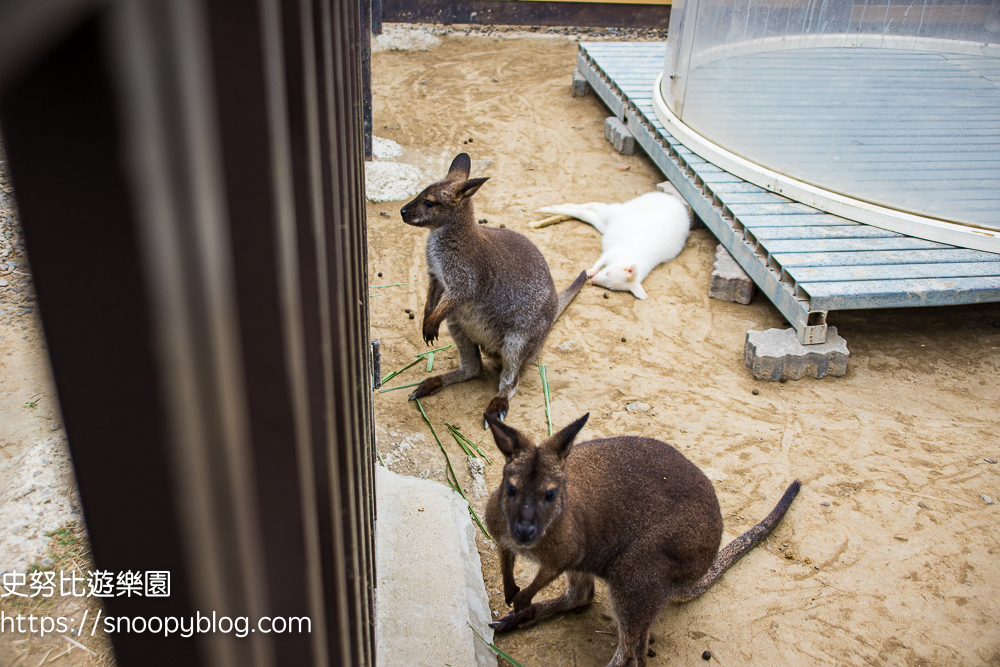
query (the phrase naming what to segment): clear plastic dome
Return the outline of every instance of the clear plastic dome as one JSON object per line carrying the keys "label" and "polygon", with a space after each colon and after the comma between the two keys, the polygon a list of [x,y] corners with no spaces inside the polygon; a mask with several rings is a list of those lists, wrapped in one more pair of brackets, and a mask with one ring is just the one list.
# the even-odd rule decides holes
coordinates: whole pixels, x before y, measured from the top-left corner
{"label": "clear plastic dome", "polygon": [[[740,166],[770,175],[744,178],[797,199],[793,191],[776,184],[783,179],[828,192],[832,200],[852,199],[865,209],[990,231],[1000,231],[1000,0],[953,2],[938,0],[899,3],[876,0],[675,0],[668,40],[667,59],[660,85],[661,103],[713,151],[712,144]],[[874,224],[865,214],[852,218]]]}

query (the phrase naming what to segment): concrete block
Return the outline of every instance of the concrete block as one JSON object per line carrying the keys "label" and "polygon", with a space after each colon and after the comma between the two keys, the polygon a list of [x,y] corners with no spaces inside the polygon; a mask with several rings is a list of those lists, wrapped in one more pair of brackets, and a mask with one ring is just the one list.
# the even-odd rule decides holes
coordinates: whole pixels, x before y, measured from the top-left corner
{"label": "concrete block", "polygon": [[572,77],[571,96],[574,97],[582,97],[588,95],[591,89],[588,81],[584,75],[578,70],[574,70]]}
{"label": "concrete block", "polygon": [[625,155],[633,155],[636,151],[636,144],[634,136],[624,123],[616,117],[608,117],[605,122],[604,131],[606,139],[613,144],[615,150]]}
{"label": "concrete block", "polygon": [[739,303],[746,305],[750,303],[754,294],[755,286],[753,281],[721,243],[717,247],[709,287],[709,297],[717,299]]}
{"label": "concrete block", "polygon": [[[682,201],[686,201],[674,185],[669,180],[656,185],[656,189],[661,192],[678,197]],[[690,229],[692,230],[705,227],[703,222],[696,214],[695,215],[689,204],[687,207],[690,215]]]}
{"label": "concrete block", "polygon": [[827,375],[840,376],[846,372],[849,354],[845,340],[837,334],[836,326],[828,328],[827,342],[817,345],[802,345],[797,339],[795,329],[771,329],[764,331],[747,331],[745,345],[745,364],[758,380],[777,381],[788,379],[797,380],[806,377],[822,378]]}
{"label": "concrete block", "polygon": [[405,665],[428,667],[496,667],[497,658],[469,629],[467,623],[492,642],[491,616],[475,539],[475,530],[465,501],[447,486],[431,481],[396,474],[375,465],[377,513],[376,552],[378,576],[377,601],[377,667],[394,667]]}

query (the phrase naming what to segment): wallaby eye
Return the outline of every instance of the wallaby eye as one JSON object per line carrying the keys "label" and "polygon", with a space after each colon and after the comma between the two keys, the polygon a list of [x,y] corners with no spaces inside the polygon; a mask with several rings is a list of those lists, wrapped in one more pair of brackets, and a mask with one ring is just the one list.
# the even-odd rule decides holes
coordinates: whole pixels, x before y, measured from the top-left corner
{"label": "wallaby eye", "polygon": [[432,208],[434,204],[435,203],[429,200],[424,200],[422,205],[426,208]]}
{"label": "wallaby eye", "polygon": [[557,494],[557,489],[552,489],[547,491],[545,495],[545,501],[552,502],[556,498]]}
{"label": "wallaby eye", "polygon": [[514,497],[516,494],[516,489],[513,485],[508,483],[506,487],[506,492],[509,497]]}

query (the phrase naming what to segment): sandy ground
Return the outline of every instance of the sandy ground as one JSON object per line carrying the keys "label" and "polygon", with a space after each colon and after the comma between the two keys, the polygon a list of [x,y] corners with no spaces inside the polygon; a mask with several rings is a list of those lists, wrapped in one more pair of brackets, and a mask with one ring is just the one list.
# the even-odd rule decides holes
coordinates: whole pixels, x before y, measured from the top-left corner
{"label": "sandy ground", "polygon": [[[0,339],[0,573],[50,572],[58,587],[62,576],[84,578],[91,566],[67,444],[16,209],[4,155],[0,147]],[[16,665],[105,666],[113,664],[109,639],[102,635],[76,637],[76,628],[66,633],[10,632],[11,624],[0,628],[0,666],[12,667]],[[60,597],[56,588],[50,598],[42,588],[34,598],[22,598],[0,585],[0,612],[7,616],[23,615],[22,627],[40,627],[40,617],[82,620],[84,612],[92,618],[100,607],[98,598]],[[13,588],[18,594],[31,593],[30,579],[24,578],[25,586]],[[73,645],[70,640],[86,645],[86,650]]]}
{"label": "sandy ground", "polygon": [[[587,286],[554,327],[542,356],[552,384],[552,418],[557,427],[590,411],[583,438],[638,433],[672,442],[715,481],[729,540],[764,516],[793,477],[804,481],[803,490],[778,530],[699,600],[663,611],[654,627],[656,657],[649,664],[701,665],[703,650],[721,665],[1000,665],[998,505],[988,505],[979,494],[1000,498],[1000,445],[996,435],[1000,404],[1000,304],[971,307],[831,313],[830,320],[846,339],[852,356],[845,377],[782,383],[755,382],[742,362],[745,331],[784,326],[779,312],[759,294],[748,307],[706,298],[715,242],[707,229],[694,232],[680,258],[653,271],[644,284],[649,300]],[[476,195],[477,218],[524,233],[542,250],[559,290],[599,255],[600,237],[584,223],[569,222],[537,231],[526,228],[536,207],[560,202],[625,201],[665,180],[646,157],[617,155],[602,136],[607,110],[593,95],[575,99],[568,94],[577,45],[566,38],[445,37],[426,51],[388,51],[374,55],[375,133],[401,143],[405,160],[441,176],[453,155],[467,150],[490,180]],[[425,349],[419,331],[425,289],[424,232],[401,223],[399,202],[368,205],[371,284],[422,282],[374,290],[371,333],[382,341],[384,371],[400,368]],[[614,653],[615,636],[605,593],[589,609],[499,637],[496,644],[525,665],[602,666]],[[394,471],[443,480],[444,457],[402,389],[376,395],[378,446]],[[478,439],[483,436],[481,414],[497,387],[496,370],[422,401],[469,490],[473,486],[459,449],[443,428],[446,420]],[[540,438],[547,428],[538,374],[526,372],[512,404],[508,422]],[[506,614],[495,549],[482,538],[479,543],[492,609]],[[485,471],[490,491],[500,480],[502,459],[488,434],[482,445],[494,462]],[[420,381],[427,374],[422,363],[389,382],[388,387]],[[456,368],[457,354],[438,354],[434,371]],[[627,414],[625,404],[638,399],[653,406],[646,414]],[[527,581],[531,571],[520,565],[519,579]],[[481,512],[486,495],[472,501]]]}

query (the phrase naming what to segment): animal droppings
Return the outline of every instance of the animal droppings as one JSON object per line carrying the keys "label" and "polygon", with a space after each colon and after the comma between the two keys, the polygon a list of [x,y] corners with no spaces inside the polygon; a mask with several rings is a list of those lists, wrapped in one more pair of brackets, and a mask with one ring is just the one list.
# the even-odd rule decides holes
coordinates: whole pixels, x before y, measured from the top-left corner
{"label": "animal droppings", "polygon": [[409,313],[408,315],[408,319],[412,320],[415,319],[415,315],[413,313]]}
{"label": "animal droppings", "polygon": [[410,314],[412,312],[410,308],[407,308],[403,310],[405,313]]}
{"label": "animal droppings", "polygon": [[502,223],[498,226],[501,228],[506,228],[506,225],[503,223]]}
{"label": "animal droppings", "polygon": [[608,293],[604,293],[604,299],[608,299],[610,298]]}
{"label": "animal droppings", "polygon": [[478,220],[479,225],[480,224],[486,224],[488,223],[488,219],[486,218],[482,218]]}
{"label": "animal droppings", "polygon": [[647,657],[655,657],[656,653],[652,648],[648,648],[647,651]]}
{"label": "animal droppings", "polygon": [[622,337],[621,340],[621,342],[625,343],[626,341],[626,337]]}
{"label": "animal droppings", "polygon": [[702,659],[707,661],[711,659],[711,655],[710,651],[706,650],[701,655]]}
{"label": "animal droppings", "polygon": [[784,558],[790,560],[794,560],[795,556],[793,552],[789,551],[789,552],[784,553]]}
{"label": "animal droppings", "polygon": [[755,388],[752,390],[752,394],[755,395],[759,395],[759,390]]}
{"label": "animal droppings", "polygon": [[382,272],[378,272],[377,276],[381,278],[382,276],[383,278],[383,274]]}

